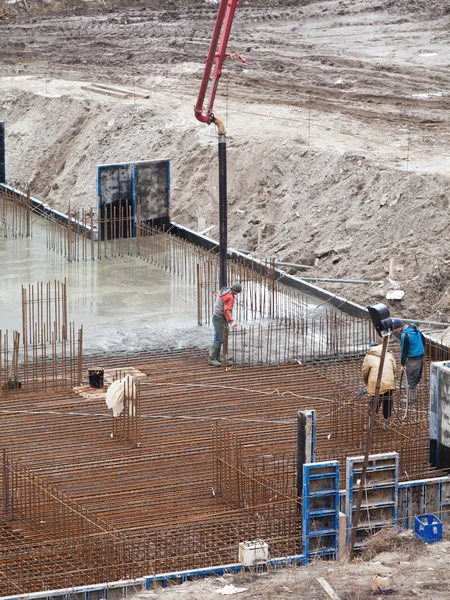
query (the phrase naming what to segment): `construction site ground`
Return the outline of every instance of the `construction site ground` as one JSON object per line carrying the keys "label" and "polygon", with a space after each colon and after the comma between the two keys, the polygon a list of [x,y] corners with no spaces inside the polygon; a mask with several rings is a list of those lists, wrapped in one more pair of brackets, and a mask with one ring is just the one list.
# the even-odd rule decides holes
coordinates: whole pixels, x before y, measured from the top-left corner
{"label": "construction site ground", "polygon": [[[144,355],[133,358],[98,356],[97,364],[105,367],[106,383],[127,372],[136,375],[140,382],[142,428],[138,448],[111,436],[113,418],[105,403],[105,391],[83,386],[72,391],[13,392],[2,397],[0,409],[4,417],[2,440],[14,460],[32,472],[38,483],[79,512],[84,511],[91,521],[101,519],[102,527],[137,545],[160,539],[159,552],[149,561],[147,574],[169,572],[237,562],[238,543],[244,535],[263,536],[264,522],[248,521],[246,506],[235,494],[234,487],[215,470],[213,457],[220,447],[239,472],[243,469],[233,456],[236,439],[243,443],[239,460],[249,468],[253,459],[263,481],[270,481],[270,456],[284,456],[282,470],[271,476],[278,481],[266,500],[276,508],[286,497],[295,498],[295,459],[298,409],[317,409],[317,460],[339,459],[342,466],[341,478],[345,482],[345,456],[361,454],[364,448],[367,399],[354,397],[359,384],[361,358],[313,365],[284,365],[275,367],[212,369],[205,364],[203,351],[185,351]],[[430,589],[445,572],[436,561],[445,561],[447,546],[435,545],[431,550],[409,534],[381,531],[385,537],[365,554],[371,558],[381,550],[399,552],[383,566],[378,559],[371,563],[326,563],[306,568],[248,577],[244,574],[219,581],[214,577],[198,587],[187,584],[170,591],[150,591],[149,598],[160,592],[207,600],[214,589],[229,584],[249,589],[242,597],[274,599],[295,591],[298,598],[325,598],[324,593],[301,597],[302,590],[311,590],[313,576],[324,576],[332,586],[347,593],[342,598],[363,598],[370,584],[370,575],[399,571],[396,586],[408,586],[419,594]],[[56,568],[67,568],[59,556],[55,564],[51,547],[69,541],[65,527],[76,533],[77,528],[70,519],[53,530],[44,515],[34,526],[21,519],[0,524],[0,537],[7,561],[9,548],[21,547],[20,562],[2,563],[1,589],[28,589],[60,587]],[[401,479],[426,478],[428,453],[426,395],[420,395],[419,410],[411,412],[404,423],[396,412],[386,428],[377,426],[374,437],[374,453],[387,447],[400,453]],[[193,539],[179,543],[189,526],[213,531],[219,521],[223,536],[200,551]],[[414,560],[418,555],[431,566],[413,581],[408,576]],[[42,512],[43,499],[29,501],[30,519]],[[296,552],[280,553],[278,541],[273,541],[273,558]],[[258,498],[258,485],[251,485],[247,498]],[[290,545],[296,537],[285,520]],[[260,457],[268,460],[265,469]],[[82,585],[83,577],[73,584]]]}
{"label": "construction site ground", "polygon": [[[25,241],[10,236],[2,241],[0,249],[0,262],[2,266],[2,284],[0,288],[0,331],[22,329],[22,309],[21,300],[22,286],[34,285],[38,276],[43,281],[66,280],[69,289],[68,306],[71,321],[83,326],[83,355],[112,352],[132,354],[152,349],[191,347],[206,347],[210,343],[211,333],[209,328],[197,326],[196,288],[185,278],[177,278],[163,269],[130,255],[126,250],[120,258],[68,262],[66,258],[55,252],[49,252],[46,241],[45,221],[33,215],[33,236]],[[120,320],[116,317],[120,306]]]}
{"label": "construction site ground", "polygon": [[[235,59],[226,61],[214,111],[226,122],[228,138],[229,245],[284,261],[314,265],[306,275],[372,281],[365,285],[325,283],[330,290],[363,304],[384,298],[385,290],[397,284],[406,294],[391,306],[397,315],[447,321],[450,309],[448,231],[450,144],[449,8],[447,1],[369,0],[278,1],[249,0],[238,6],[228,47]],[[100,164],[168,157],[171,162],[171,219],[218,238],[217,142],[215,127],[198,123],[192,115],[217,9],[215,2],[149,1],[124,7],[95,5],[89,2],[67,4],[28,2],[29,14],[21,4],[6,5],[0,23],[1,118],[6,124],[8,182],[30,187],[35,196],[61,209],[96,206],[96,167]],[[391,257],[395,261],[394,284],[386,279]]]}
{"label": "construction site ground", "polygon": [[[327,600],[379,600],[387,597],[399,600],[417,599],[424,600],[446,600],[449,596],[448,568],[450,547],[450,541],[424,545],[416,540],[413,535],[391,533],[385,536],[382,547],[386,548],[365,561],[344,561],[337,563],[317,562],[304,567],[287,567],[281,570],[260,570],[255,573],[250,570],[234,576],[212,577],[202,581],[191,582],[134,594],[129,596],[129,600],[205,600],[224,598],[223,589],[236,593],[235,598],[241,600]],[[377,593],[373,586],[374,578],[381,574],[383,581],[392,581],[392,592],[388,595]],[[327,593],[319,580],[324,581],[330,586]],[[336,596],[330,595],[330,589],[335,592]]]}
{"label": "construction site ground", "polygon": [[[323,284],[331,290],[363,305],[384,299],[387,288],[398,287],[406,292],[403,299],[390,305],[394,315],[448,322],[450,315],[450,251],[448,247],[450,184],[450,74],[449,67],[450,15],[448,3],[442,0],[391,0],[245,1],[238,7],[229,45],[234,60],[226,62],[214,112],[225,120],[228,136],[229,245],[260,255],[312,266],[307,276],[366,280],[370,284]],[[97,207],[96,170],[99,164],[166,158],[171,160],[171,219],[218,239],[217,137],[214,128],[196,122],[193,111],[217,9],[215,2],[159,1],[117,6],[87,2],[41,3],[28,0],[28,5],[0,3],[0,118],[6,126],[7,180],[58,209]],[[394,535],[380,549],[392,553],[365,563],[322,563],[278,573],[238,576],[231,583],[248,589],[237,598],[327,598],[316,577],[325,577],[343,600],[372,598],[371,579],[385,569],[394,574],[394,598],[448,599],[448,542],[422,546],[407,538],[399,544]],[[104,490],[81,456],[71,455],[82,431],[97,456],[119,456],[109,435],[109,416],[105,409],[95,414],[102,400],[84,403],[75,395],[61,401],[65,411],[49,423],[41,405],[3,406],[4,411],[29,410],[36,429],[32,437],[21,429],[19,413],[8,419],[8,449],[74,495],[70,468],[94,479],[99,488],[91,493],[92,479],[81,481],[77,499],[96,509]],[[172,421],[184,419],[175,403],[170,410],[165,400],[158,408],[148,387],[152,423],[147,423],[150,443],[158,442],[165,452],[177,442],[170,435]],[[147,597],[209,599],[230,580],[214,579],[146,593]],[[211,508],[214,499],[194,484],[191,506],[184,505],[182,471],[178,481],[170,482],[172,496],[187,513],[199,500]],[[126,527],[132,526],[136,507],[123,507],[111,493],[107,508]],[[186,441],[196,449],[203,442],[190,408]],[[34,451],[48,448],[49,430],[64,469],[55,468],[54,457]],[[156,500],[164,510],[167,500],[164,485]],[[62,407],[50,399],[46,408],[56,412]],[[196,358],[198,369],[206,369],[203,355]],[[266,401],[264,419],[275,417]],[[230,400],[240,409],[241,391]],[[387,280],[390,259],[394,260],[394,274]],[[71,415],[75,404],[87,414]],[[289,409],[290,419],[299,406],[294,401]],[[216,397],[223,403],[228,397],[223,390]],[[284,419],[283,408],[277,403],[278,416]],[[204,467],[202,485],[210,478]],[[193,462],[184,456],[188,472]],[[323,442],[330,431],[322,429]],[[389,440],[389,431],[378,433]]]}

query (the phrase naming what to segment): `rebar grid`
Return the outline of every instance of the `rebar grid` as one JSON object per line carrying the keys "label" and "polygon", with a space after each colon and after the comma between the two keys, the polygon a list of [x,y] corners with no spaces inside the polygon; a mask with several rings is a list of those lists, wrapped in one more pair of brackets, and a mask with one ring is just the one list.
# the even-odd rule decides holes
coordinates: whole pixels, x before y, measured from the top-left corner
{"label": "rebar grid", "polygon": [[[165,232],[146,224],[142,223],[136,228],[136,252],[139,257],[160,268],[197,285],[197,319],[199,325],[210,325],[216,296],[219,265],[218,256],[211,251],[192,245],[189,241],[178,238],[169,231]],[[280,318],[285,322],[299,318],[307,318],[310,309],[306,295],[278,283],[274,260],[267,260],[260,263],[250,262],[244,258],[234,258],[227,261],[227,278],[229,282],[239,281],[243,286],[243,292],[236,297],[234,315],[236,320],[249,320],[257,318]]]}
{"label": "rebar grid", "polygon": [[32,224],[31,215],[33,209],[29,190],[25,193],[18,193],[8,189],[0,185],[0,223],[4,228],[4,237],[8,238],[8,231],[11,232],[12,237],[30,237],[32,234]]}
{"label": "rebar grid", "polygon": [[94,260],[96,256],[96,250],[94,242],[96,235],[96,225],[94,221],[94,213],[92,209],[86,210],[72,211],[69,206],[67,220],[62,220],[56,216],[49,212],[44,214],[46,229],[46,242],[47,248],[61,255],[66,258],[68,262]]}
{"label": "rebar grid", "polygon": [[[53,577],[64,563],[69,564],[80,586],[86,581],[94,582],[103,576],[106,581],[123,577],[133,564],[125,538],[99,517],[91,513],[82,505],[76,502],[56,487],[48,484],[41,476],[36,475],[4,452],[3,459],[3,491],[5,508],[3,529],[7,532],[15,528],[16,536],[13,548],[7,548],[5,570],[8,579],[17,589],[27,589],[26,584],[30,584],[36,576],[41,577],[45,574],[45,587],[52,583],[58,584],[58,579]],[[47,573],[44,565],[56,559],[56,568]],[[28,534],[17,543],[18,534],[22,534],[24,525],[28,528]],[[36,552],[40,556],[40,564],[36,564]],[[48,540],[52,540],[53,546],[49,547]],[[21,524],[22,529],[18,528],[17,523]]]}
{"label": "rebar grid", "polygon": [[136,253],[138,257],[163,270],[171,273],[190,282],[197,282],[197,276],[198,264],[206,260],[211,259],[211,255],[210,251],[206,250],[187,241],[177,237],[168,231],[168,233],[145,223],[139,223],[136,228]]}
{"label": "rebar grid", "polygon": [[270,453],[267,447],[262,456],[255,456],[253,444],[245,441],[245,436],[234,434],[217,425],[213,435],[213,467],[214,493],[225,502],[235,508],[246,508],[255,507],[276,501],[285,500],[297,501],[297,492],[295,487],[296,475],[296,468],[295,453]]}
{"label": "rebar grid", "polygon": [[20,337],[20,333],[16,331],[12,332],[11,338],[7,329],[4,333],[0,329],[0,381],[1,387],[0,392],[0,396],[6,393],[15,392],[22,386],[19,378]]}
{"label": "rebar grid", "polygon": [[[268,541],[273,556],[298,553],[300,528],[295,491],[295,457],[298,410],[314,408],[317,412],[317,460],[336,458],[345,469],[345,456],[362,454],[367,402],[353,395],[360,384],[361,357],[302,364],[248,368],[212,369],[206,366],[203,351],[180,351],[139,357],[131,364],[149,376],[141,381],[142,447],[130,449],[111,436],[111,418],[103,398],[93,397],[88,399],[66,392],[28,393],[22,390],[13,397],[0,398],[4,444],[13,459],[25,467],[31,481],[45,481],[45,485],[106,524],[108,531],[94,536],[105,540],[116,531],[122,541],[111,564],[115,574],[138,576],[236,561],[240,540],[260,538]],[[0,556],[0,572],[31,573],[23,579],[26,591],[98,581],[107,575],[100,559],[97,567],[85,563],[77,552],[77,539],[68,537],[65,544],[18,518],[0,527],[3,552]],[[430,474],[427,462],[428,439],[421,434],[426,426],[425,385],[421,386],[419,415],[413,413],[404,421],[394,417],[388,431],[376,429],[374,451],[399,451],[404,479]],[[28,499],[27,511],[37,516],[40,495],[23,484],[21,494]],[[0,579],[0,594],[17,593],[17,583]],[[125,367],[120,358],[108,359],[98,359],[106,368]],[[107,541],[99,542],[92,552],[105,557]],[[221,438],[215,447],[212,440],[219,430]]]}
{"label": "rebar grid", "polygon": [[244,366],[257,366],[295,362],[304,362],[321,359],[327,360],[338,357],[352,356],[366,350],[375,334],[372,324],[368,321],[338,314],[333,311],[326,311],[324,316],[305,315],[292,320],[279,320],[275,322],[261,323],[235,329],[225,329],[223,361],[225,367],[229,363]]}
{"label": "rebar grid", "polygon": [[[278,282],[273,259],[268,260],[261,263],[251,262],[243,258],[241,259],[229,259],[227,263],[227,279],[230,283],[235,282],[240,282],[243,290],[235,299],[233,314],[234,319],[238,321],[250,321],[256,319],[276,319],[283,323],[307,319],[314,316],[314,311],[324,312],[319,305],[313,308],[305,294],[281,284]],[[213,309],[217,293],[217,283],[219,266],[217,257],[210,255],[198,261],[197,274],[198,316],[198,325],[210,325],[212,321]]]}
{"label": "rebar grid", "polygon": [[142,434],[141,431],[141,417],[140,394],[140,383],[134,378],[125,380],[124,385],[123,408],[120,414],[112,417],[112,437],[116,438],[133,447],[140,447]]}
{"label": "rebar grid", "polygon": [[67,283],[56,281],[22,287],[22,336],[17,332],[0,332],[0,380],[1,386],[0,395],[15,392],[20,388],[37,390],[42,389],[52,389],[72,387],[81,381],[82,357],[82,327],[76,331],[74,322],[68,323],[67,304]]}
{"label": "rebar grid", "polygon": [[104,205],[100,208],[98,216],[98,249],[97,259],[123,257],[125,254],[129,256],[134,255],[136,251],[136,245],[133,238],[136,230],[138,221],[133,213],[132,204],[129,200],[123,200],[117,205]]}
{"label": "rebar grid", "polygon": [[125,255],[132,256],[136,254],[136,244],[133,238],[135,233],[136,219],[132,212],[132,207],[130,201],[122,201],[119,206],[114,205],[103,207],[99,210],[98,216],[94,216],[93,209],[87,210],[83,209],[74,211],[69,207],[67,219],[62,219],[51,213],[45,213],[46,225],[46,240],[48,248],[62,255],[70,262],[119,258]]}
{"label": "rebar grid", "polygon": [[[28,290],[22,285],[22,337],[24,344],[33,344],[40,343],[45,340],[48,344],[52,342],[52,334],[55,334],[57,343],[67,337],[68,322],[67,299],[67,282],[54,281],[45,283],[39,282],[35,285],[28,285]],[[45,329],[46,336],[43,335]]]}

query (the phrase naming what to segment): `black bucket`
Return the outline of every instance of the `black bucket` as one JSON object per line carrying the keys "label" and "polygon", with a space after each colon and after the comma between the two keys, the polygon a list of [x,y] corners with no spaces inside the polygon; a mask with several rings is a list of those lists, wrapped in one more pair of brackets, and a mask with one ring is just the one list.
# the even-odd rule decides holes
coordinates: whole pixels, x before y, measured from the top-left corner
{"label": "black bucket", "polygon": [[103,388],[104,376],[104,371],[105,370],[96,368],[94,369],[90,369],[88,370],[89,382],[89,386],[93,388]]}

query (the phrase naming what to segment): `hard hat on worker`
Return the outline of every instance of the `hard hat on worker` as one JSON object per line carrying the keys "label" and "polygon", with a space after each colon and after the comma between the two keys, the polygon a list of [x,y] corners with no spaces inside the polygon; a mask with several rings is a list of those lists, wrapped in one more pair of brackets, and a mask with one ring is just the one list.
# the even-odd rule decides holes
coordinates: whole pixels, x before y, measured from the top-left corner
{"label": "hard hat on worker", "polygon": [[240,283],[234,283],[231,287],[231,291],[236,294],[241,292],[242,291],[242,287]]}
{"label": "hard hat on worker", "polygon": [[396,330],[403,327],[404,324],[402,320],[398,318],[394,318],[392,321],[393,330],[395,331]]}

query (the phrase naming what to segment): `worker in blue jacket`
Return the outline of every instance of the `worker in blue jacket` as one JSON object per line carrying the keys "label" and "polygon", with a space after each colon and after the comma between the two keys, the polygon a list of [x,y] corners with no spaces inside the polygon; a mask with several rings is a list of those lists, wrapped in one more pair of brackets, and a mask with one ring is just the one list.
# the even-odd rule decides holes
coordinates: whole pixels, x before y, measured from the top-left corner
{"label": "worker in blue jacket", "polygon": [[402,369],[406,374],[406,379],[410,400],[415,403],[417,399],[417,387],[422,376],[425,350],[425,339],[419,328],[414,324],[405,325],[401,319],[393,319],[393,327],[395,332],[400,334],[401,352],[401,361]]}

